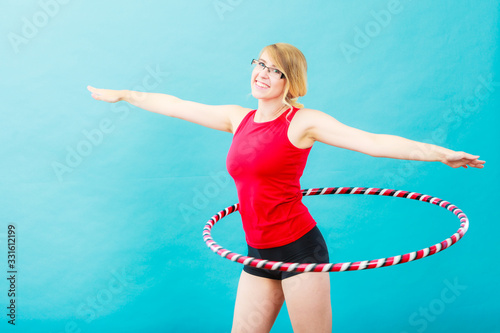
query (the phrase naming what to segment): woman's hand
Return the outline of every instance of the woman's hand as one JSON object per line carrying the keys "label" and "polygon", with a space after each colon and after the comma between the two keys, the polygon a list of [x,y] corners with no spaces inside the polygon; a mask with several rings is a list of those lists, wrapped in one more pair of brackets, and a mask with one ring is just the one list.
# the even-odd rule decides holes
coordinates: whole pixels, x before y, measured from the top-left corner
{"label": "woman's hand", "polygon": [[459,152],[454,151],[445,155],[442,162],[450,167],[457,168],[461,167],[468,168],[468,166],[476,168],[483,168],[486,161],[478,160],[479,156],[477,155],[472,155],[461,151]]}
{"label": "woman's hand", "polygon": [[123,99],[124,95],[124,91],[123,90],[119,90],[101,89],[95,88],[89,85],[87,89],[93,94],[91,95],[94,99],[104,101],[110,103],[115,103]]}

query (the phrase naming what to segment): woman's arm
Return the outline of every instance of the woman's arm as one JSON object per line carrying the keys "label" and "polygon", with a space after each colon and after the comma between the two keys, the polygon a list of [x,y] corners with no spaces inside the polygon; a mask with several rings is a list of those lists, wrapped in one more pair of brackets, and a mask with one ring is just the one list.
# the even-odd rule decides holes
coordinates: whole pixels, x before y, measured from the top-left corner
{"label": "woman's arm", "polygon": [[467,168],[467,166],[478,168],[483,168],[485,161],[478,160],[479,155],[473,155],[460,151],[454,151],[440,146],[409,140],[405,138],[393,135],[377,134],[375,139],[379,148],[379,157],[384,157],[400,159],[424,161],[436,161],[441,162],[451,167],[455,168],[462,167]]}
{"label": "woman's arm", "polygon": [[454,168],[462,167],[467,168],[467,166],[478,168],[483,168],[485,161],[478,160],[479,156],[470,154],[463,152],[458,152],[439,146],[410,140],[402,137],[391,135],[369,133],[343,124],[327,114],[319,111],[307,109],[306,136],[315,141],[321,142],[338,147],[352,150],[367,154],[371,156],[410,160],[429,161],[438,161]]}
{"label": "woman's arm", "polygon": [[207,127],[219,130],[233,133],[233,128],[235,123],[250,110],[237,105],[224,105],[214,106],[183,100],[167,94],[141,92],[126,90],[121,90],[99,89],[89,86],[88,89],[92,93],[92,97],[97,100],[113,103],[120,101],[125,101],[142,109],[172,117],[178,118],[198,124]]}

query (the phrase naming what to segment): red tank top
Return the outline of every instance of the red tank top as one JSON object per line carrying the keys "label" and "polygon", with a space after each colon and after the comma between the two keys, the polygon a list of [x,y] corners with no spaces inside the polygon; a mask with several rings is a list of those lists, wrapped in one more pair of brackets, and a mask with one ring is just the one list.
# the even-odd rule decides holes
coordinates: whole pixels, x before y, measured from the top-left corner
{"label": "red tank top", "polygon": [[301,191],[299,180],[302,175],[311,148],[305,149],[298,148],[290,142],[287,135],[289,124],[298,109],[294,107],[291,112],[287,111],[274,120],[266,122],[255,122],[254,117],[256,110],[249,112],[244,118],[234,134],[231,146],[228,153],[226,163],[228,171],[235,181],[240,206],[239,211],[241,215],[247,243],[252,247],[262,249],[285,245],[298,239],[312,229],[317,224],[302,201]]}

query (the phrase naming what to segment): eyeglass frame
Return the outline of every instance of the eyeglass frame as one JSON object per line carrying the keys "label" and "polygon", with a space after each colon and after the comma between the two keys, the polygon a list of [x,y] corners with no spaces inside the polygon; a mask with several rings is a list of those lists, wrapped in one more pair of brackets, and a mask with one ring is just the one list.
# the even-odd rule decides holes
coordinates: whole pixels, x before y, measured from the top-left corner
{"label": "eyeglass frame", "polygon": [[[256,65],[255,67],[256,69],[257,65],[261,66],[262,67],[261,71],[265,70],[266,68],[268,71],[268,73],[271,73],[271,69],[279,71],[281,74],[280,78],[278,79],[282,79],[286,77],[284,73],[280,70],[277,68],[273,67],[269,67],[261,61],[257,59],[252,59],[251,65]],[[262,63],[262,66],[258,64]]]}

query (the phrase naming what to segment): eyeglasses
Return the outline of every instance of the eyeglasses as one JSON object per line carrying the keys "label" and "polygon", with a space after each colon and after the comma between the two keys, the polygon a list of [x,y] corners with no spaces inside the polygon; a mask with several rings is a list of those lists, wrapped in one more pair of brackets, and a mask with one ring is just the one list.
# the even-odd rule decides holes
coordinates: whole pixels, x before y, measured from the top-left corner
{"label": "eyeglasses", "polygon": [[271,67],[266,66],[264,62],[254,59],[253,58],[251,64],[255,69],[256,67],[259,72],[267,69],[268,71],[270,76],[276,79],[280,79],[285,78],[285,76],[279,69]]}

